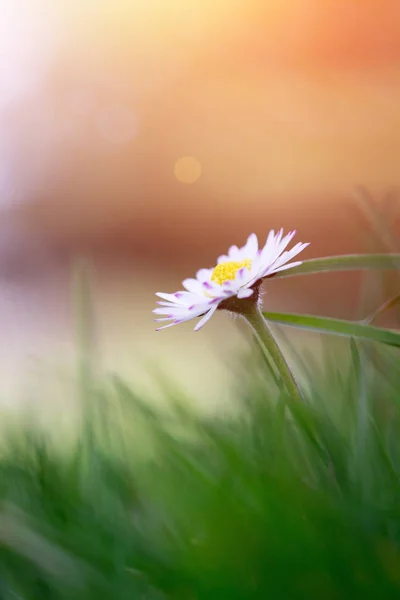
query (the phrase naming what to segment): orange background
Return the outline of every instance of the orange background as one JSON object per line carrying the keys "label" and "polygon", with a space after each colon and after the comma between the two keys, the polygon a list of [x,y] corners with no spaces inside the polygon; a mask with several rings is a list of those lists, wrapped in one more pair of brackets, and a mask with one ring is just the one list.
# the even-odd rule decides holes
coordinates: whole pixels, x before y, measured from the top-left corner
{"label": "orange background", "polygon": [[[243,243],[252,230],[264,239],[270,228],[296,228],[299,241],[312,241],[305,257],[369,250],[364,220],[354,202],[353,189],[357,183],[369,187],[379,208],[383,193],[399,184],[400,130],[400,4],[394,0],[145,0],[69,0],[53,6],[39,0],[18,0],[8,11],[3,39],[5,60],[0,63],[0,125],[2,129],[0,183],[3,215],[1,232],[4,330],[3,355],[17,373],[23,356],[59,352],[60,357],[73,346],[68,289],[69,269],[76,256],[88,255],[95,264],[100,344],[106,365],[133,373],[138,370],[136,355],[158,355],[162,365],[175,356],[198,386],[204,378],[196,364],[208,359],[210,346],[221,354],[238,338],[221,314],[200,334],[192,334],[190,325],[154,335],[151,313],[155,291],[172,291],[201,266],[208,266],[232,243]],[[269,307],[355,318],[360,277],[348,275],[275,283],[267,293]],[[181,157],[193,157],[201,174],[179,167]]]}

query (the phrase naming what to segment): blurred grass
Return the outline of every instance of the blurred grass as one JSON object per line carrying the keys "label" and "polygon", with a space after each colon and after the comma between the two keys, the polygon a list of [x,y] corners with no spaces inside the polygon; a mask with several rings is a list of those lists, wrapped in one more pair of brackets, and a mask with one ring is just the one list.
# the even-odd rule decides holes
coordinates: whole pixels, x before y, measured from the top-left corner
{"label": "blurred grass", "polygon": [[[211,412],[198,407],[194,394],[183,391],[156,361],[147,368],[164,401],[156,404],[134,382],[102,373],[96,350],[96,326],[90,292],[90,269],[82,262],[75,272],[73,289],[78,355],[76,380],[62,379],[70,406],[55,404],[56,420],[41,413],[49,402],[29,406],[11,419],[4,416],[0,446],[0,599],[46,600],[159,599],[308,599],[400,598],[400,367],[398,347],[376,343],[377,332],[387,340],[388,330],[362,327],[373,339],[356,339],[360,324],[305,316],[308,327],[328,331],[339,325],[348,338],[325,337],[322,354],[302,349],[277,328],[304,391],[304,402],[293,402],[256,346],[246,354],[233,351],[224,360],[230,365],[230,403],[221,405],[219,389],[206,404],[220,408]],[[42,393],[53,398],[50,387],[41,386]],[[203,377],[213,382],[213,374],[204,369]],[[300,324],[300,316],[284,314],[288,317]],[[373,311],[373,321],[381,314]],[[311,260],[307,268],[316,268]]]}
{"label": "blurred grass", "polygon": [[339,353],[328,342],[323,361],[303,356],[307,371],[304,404],[293,404],[268,373],[256,350],[249,356],[232,359],[238,392],[231,410],[208,416],[193,410],[173,383],[153,372],[165,392],[165,408],[155,408],[118,377],[103,381],[98,377],[78,382],[83,409],[75,437],[66,439],[54,429],[46,430],[29,417],[3,429],[0,459],[0,598],[9,599],[198,598],[397,598],[400,593],[400,437],[400,371],[398,349],[363,342],[341,340]]}

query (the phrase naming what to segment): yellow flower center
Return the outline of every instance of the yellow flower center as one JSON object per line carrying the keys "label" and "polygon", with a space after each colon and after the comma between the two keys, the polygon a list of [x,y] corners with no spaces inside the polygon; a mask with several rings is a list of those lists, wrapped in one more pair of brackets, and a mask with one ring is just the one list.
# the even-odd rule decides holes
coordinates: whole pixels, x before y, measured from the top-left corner
{"label": "yellow flower center", "polygon": [[246,267],[250,270],[252,263],[252,259],[245,259],[242,261],[232,261],[218,264],[214,269],[211,276],[211,280],[220,285],[229,280],[234,280],[239,269]]}

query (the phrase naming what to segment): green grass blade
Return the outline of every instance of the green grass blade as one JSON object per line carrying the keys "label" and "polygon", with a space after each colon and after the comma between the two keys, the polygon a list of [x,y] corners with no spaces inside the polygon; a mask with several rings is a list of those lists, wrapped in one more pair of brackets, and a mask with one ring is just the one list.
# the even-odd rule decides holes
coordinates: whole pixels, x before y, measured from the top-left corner
{"label": "green grass blade", "polygon": [[275,278],[292,277],[292,276],[312,274],[324,272],[375,269],[393,270],[400,269],[400,253],[391,253],[393,254],[343,255],[326,257],[306,260],[300,265],[277,273],[272,276]]}
{"label": "green grass blade", "polygon": [[355,323],[344,320],[331,318],[307,315],[302,315],[290,313],[270,312],[264,312],[263,314],[266,319],[284,325],[320,332],[344,336],[353,337],[379,342],[393,346],[400,347],[400,332],[363,324]]}

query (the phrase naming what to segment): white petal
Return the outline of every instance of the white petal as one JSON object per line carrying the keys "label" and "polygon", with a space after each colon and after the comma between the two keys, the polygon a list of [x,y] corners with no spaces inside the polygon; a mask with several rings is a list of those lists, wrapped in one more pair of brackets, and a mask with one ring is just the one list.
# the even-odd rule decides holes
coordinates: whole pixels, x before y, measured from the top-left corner
{"label": "white petal", "polygon": [[253,258],[257,254],[258,244],[258,240],[256,234],[252,233],[249,237],[246,243],[243,247],[239,248],[235,245],[232,245],[229,249],[227,255],[222,255],[218,257],[217,264],[233,261],[240,261],[246,258]]}
{"label": "white petal", "polygon": [[272,273],[268,273],[271,275],[280,271],[286,270],[300,265],[304,262],[302,261],[295,261],[295,262],[282,266],[276,269],[274,267],[271,272]]}
{"label": "white petal", "polygon": [[305,248],[308,244],[297,243],[290,251],[283,251],[294,237],[295,232],[291,232],[286,236],[285,236],[277,246],[275,243],[275,247],[273,250],[269,250],[264,247],[261,258],[259,272],[259,277],[262,278],[272,274],[278,268],[290,260]]}
{"label": "white petal", "polygon": [[243,287],[250,287],[249,283],[254,277],[254,273],[251,268],[250,270],[246,267],[241,268],[243,269],[238,270],[236,279],[235,280],[236,285],[236,289]]}
{"label": "white petal", "polygon": [[[178,318],[174,318],[173,322],[161,327],[157,328],[156,331],[158,331],[174,325],[177,325],[190,320],[199,316],[203,314],[204,310],[199,313],[192,314],[188,315]],[[172,319],[159,319],[155,321],[159,321],[170,320]]]}
{"label": "white petal", "polygon": [[295,236],[296,235],[296,231],[292,231],[294,232],[289,232],[284,238],[279,241],[277,249],[278,254],[281,254],[286,248],[291,241]]}
{"label": "white petal", "polygon": [[241,299],[250,297],[253,293],[253,290],[250,288],[240,288],[237,294],[237,298]]}
{"label": "white petal", "polygon": [[183,281],[182,284],[185,289],[194,294],[197,296],[201,296],[205,294],[203,294],[202,284],[197,280],[192,278],[188,278]]}
{"label": "white petal", "polygon": [[[180,291],[173,294],[169,294],[158,292],[156,294],[157,296],[166,300],[175,305],[190,305],[197,300],[197,295],[190,292],[184,291]],[[169,303],[165,305],[170,305]]]}
{"label": "white petal", "polygon": [[154,310],[153,309],[153,314],[166,315],[171,315],[171,318],[173,318],[186,315],[188,314],[188,308],[182,307],[164,307],[162,308],[158,308]]}
{"label": "white petal", "polygon": [[262,248],[260,256],[261,261],[265,266],[269,261],[269,259],[275,251],[276,246],[275,239],[275,234],[274,230],[271,230],[268,236],[263,248]]}
{"label": "white petal", "polygon": [[228,262],[232,260],[229,256],[225,255],[222,255],[218,257],[217,264],[222,264],[220,263]]}
{"label": "white petal", "polygon": [[[283,228],[281,228],[277,234],[275,238],[275,242],[276,244],[280,244],[282,239],[283,233]],[[292,234],[291,232],[287,235],[291,235]],[[293,236],[295,233],[296,232],[293,232]]]}
{"label": "white petal", "polygon": [[261,256],[259,252],[258,251],[252,260],[252,263],[250,268],[251,269],[247,270],[248,276],[248,281],[252,280],[260,271],[262,263],[261,260]]}
{"label": "white petal", "polygon": [[256,255],[258,250],[258,239],[255,233],[252,233],[248,238],[247,242],[243,249],[242,248],[243,254],[247,258],[253,259]]}
{"label": "white petal", "polygon": [[261,261],[264,270],[276,261],[281,254],[293,238],[296,232],[291,232],[285,236],[282,241],[282,229],[272,242],[266,244],[262,252]]}
{"label": "white petal", "polygon": [[229,248],[228,253],[228,260],[233,261],[240,260],[241,254],[241,250],[235,245],[233,245]]}
{"label": "white petal", "polygon": [[158,322],[171,321],[171,319],[168,315],[168,317],[166,317],[154,319],[154,322]]}
{"label": "white petal", "polygon": [[168,324],[164,326],[158,328],[154,331],[159,331],[172,326],[176,325],[180,323],[180,321],[176,322],[176,321],[173,322]]}
{"label": "white petal", "polygon": [[271,265],[273,271],[292,259],[305,249],[309,244],[307,243],[299,243],[289,251],[283,252],[281,256]]}
{"label": "white petal", "polygon": [[222,296],[224,295],[220,292],[222,291],[222,287],[218,284],[215,283],[211,281],[206,281],[201,284],[202,288],[202,296],[206,295],[214,299]]}
{"label": "white petal", "polygon": [[159,308],[152,310],[153,314],[171,314],[171,310],[173,310],[173,307],[167,307],[163,308]]}
{"label": "white petal", "polygon": [[216,310],[218,306],[218,304],[216,304],[208,311],[195,327],[193,331],[197,331],[203,327],[213,315]]}
{"label": "white petal", "polygon": [[179,298],[174,294],[158,292],[156,292],[156,296],[173,303],[177,303]]}
{"label": "white petal", "polygon": [[171,307],[173,308],[177,306],[177,304],[175,303],[159,301],[157,301],[156,304],[158,304],[160,306]]}
{"label": "white petal", "polygon": [[236,281],[242,285],[246,274],[250,274],[250,272],[248,268],[247,267],[243,267],[239,269],[236,274],[235,281]]}
{"label": "white petal", "polygon": [[205,268],[201,269],[196,273],[196,279],[201,282],[208,280],[210,280],[213,270],[214,269],[203,269]]}
{"label": "white petal", "polygon": [[223,283],[220,287],[221,287],[221,291],[223,296],[227,296],[225,294],[236,293],[237,287],[238,287],[235,281],[233,280],[229,280],[224,282]]}
{"label": "white petal", "polygon": [[267,237],[266,243],[265,245],[272,243],[272,239],[273,241],[275,238],[275,231],[271,229]]}

